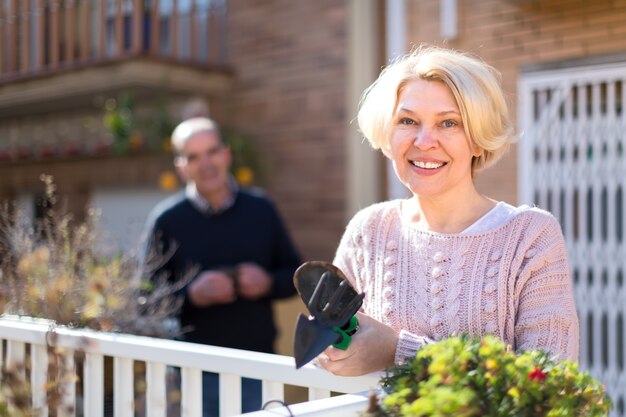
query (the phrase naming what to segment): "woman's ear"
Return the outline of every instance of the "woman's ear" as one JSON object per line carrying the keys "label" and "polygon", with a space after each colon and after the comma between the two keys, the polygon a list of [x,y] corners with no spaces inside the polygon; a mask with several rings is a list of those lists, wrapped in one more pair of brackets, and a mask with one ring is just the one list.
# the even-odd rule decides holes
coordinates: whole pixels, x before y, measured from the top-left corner
{"label": "woman's ear", "polygon": [[470,144],[472,152],[472,155],[477,158],[483,155],[484,151],[485,150],[471,140]]}

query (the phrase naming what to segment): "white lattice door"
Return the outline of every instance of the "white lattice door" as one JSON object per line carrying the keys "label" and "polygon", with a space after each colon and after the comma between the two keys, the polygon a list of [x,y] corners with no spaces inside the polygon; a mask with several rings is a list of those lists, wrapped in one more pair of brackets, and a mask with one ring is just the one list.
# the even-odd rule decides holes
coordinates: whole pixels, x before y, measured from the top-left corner
{"label": "white lattice door", "polygon": [[571,264],[580,323],[581,344],[580,359],[581,368],[588,370],[605,384],[615,404],[612,416],[625,417],[626,386],[625,347],[626,261],[624,215],[624,190],[626,186],[626,114],[623,107],[626,102],[626,62],[614,64],[522,73],[519,84],[519,121],[521,136],[519,144],[519,186],[521,202],[533,204],[550,211],[559,219],[564,232]]}

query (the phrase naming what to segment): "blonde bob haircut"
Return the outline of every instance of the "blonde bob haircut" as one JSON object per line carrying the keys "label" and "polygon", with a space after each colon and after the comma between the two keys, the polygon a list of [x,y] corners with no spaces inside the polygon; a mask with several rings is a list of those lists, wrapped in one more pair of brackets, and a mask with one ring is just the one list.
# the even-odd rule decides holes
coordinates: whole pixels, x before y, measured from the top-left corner
{"label": "blonde bob haircut", "polygon": [[465,132],[473,147],[477,147],[480,152],[480,156],[474,156],[472,162],[472,174],[491,165],[504,154],[515,139],[509,116],[508,108],[501,86],[500,74],[497,70],[479,59],[462,52],[431,46],[420,46],[414,51],[386,67],[375,82],[365,90],[361,100],[358,115],[358,123],[361,131],[375,149],[380,149],[388,158],[390,154],[390,138],[399,95],[404,86],[414,80],[441,81],[450,89],[460,110]]}

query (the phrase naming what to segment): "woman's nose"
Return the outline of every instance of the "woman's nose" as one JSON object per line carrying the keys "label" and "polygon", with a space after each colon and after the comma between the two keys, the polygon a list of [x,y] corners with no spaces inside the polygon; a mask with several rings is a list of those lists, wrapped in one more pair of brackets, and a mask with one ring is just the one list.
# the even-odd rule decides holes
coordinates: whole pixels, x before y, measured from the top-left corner
{"label": "woman's nose", "polygon": [[413,143],[416,148],[423,149],[429,149],[437,146],[438,142],[434,133],[432,130],[423,128],[418,131]]}

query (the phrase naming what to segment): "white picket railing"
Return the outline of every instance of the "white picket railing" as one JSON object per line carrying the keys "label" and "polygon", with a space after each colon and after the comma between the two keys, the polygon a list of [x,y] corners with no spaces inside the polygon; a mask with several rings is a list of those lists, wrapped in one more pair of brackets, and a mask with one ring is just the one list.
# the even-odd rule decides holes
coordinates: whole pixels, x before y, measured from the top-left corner
{"label": "white picket railing", "polygon": [[[45,320],[2,316],[0,320],[0,337],[6,344],[0,343],[0,359],[8,369],[21,365],[29,355],[30,372],[23,371],[24,378],[31,377],[33,405],[39,408],[37,416],[44,417],[48,415],[44,385],[48,378],[48,343],[64,349],[66,367],[75,368],[74,352],[84,352],[83,371],[81,378],[83,393],[82,408],[86,417],[104,417],[104,357],[113,357],[113,409],[115,417],[134,417],[135,399],[134,362],[139,361],[146,363],[146,415],[152,417],[166,417],[166,376],[168,367],[178,367],[181,371],[181,417],[202,417],[202,371],[220,373],[220,416],[240,416],[241,376],[263,380],[263,403],[273,400],[284,402],[284,385],[307,387],[310,402],[246,414],[253,417],[289,415],[306,416],[346,416],[355,415],[366,408],[368,392],[377,388],[380,375],[374,374],[358,377],[337,377],[310,364],[296,371],[292,357],[253,352],[168,340],[129,335],[54,327],[51,322]],[[72,381],[65,382],[65,403],[76,406],[76,384]],[[331,397],[331,392],[360,394]],[[81,415],[79,410],[73,415]],[[6,345],[6,352],[1,351]]]}

